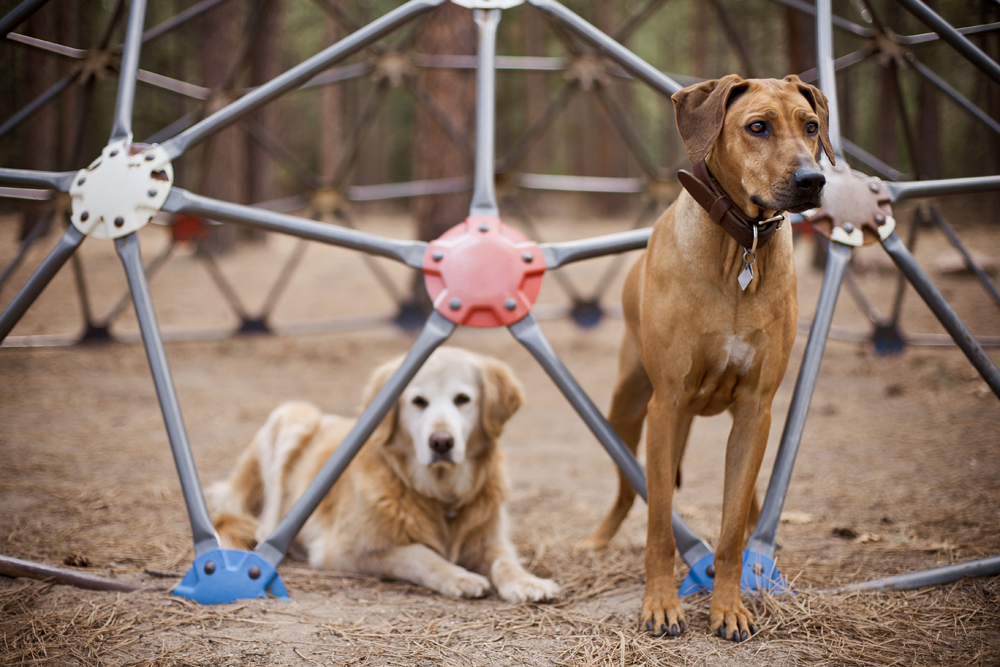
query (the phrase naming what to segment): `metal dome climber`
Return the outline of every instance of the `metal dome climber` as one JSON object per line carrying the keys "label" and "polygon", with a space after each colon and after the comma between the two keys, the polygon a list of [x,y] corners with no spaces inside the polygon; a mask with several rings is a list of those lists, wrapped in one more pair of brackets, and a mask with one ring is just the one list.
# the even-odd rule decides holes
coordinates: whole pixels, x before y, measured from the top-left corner
{"label": "metal dome climber", "polygon": [[[205,604],[272,595],[288,597],[277,570],[296,534],[432,352],[461,324],[484,327],[506,326],[544,368],[637,491],[645,499],[645,473],[550,346],[530,311],[545,271],[573,262],[644,247],[651,231],[644,229],[566,243],[535,244],[502,224],[494,190],[495,45],[502,10],[521,4],[524,0],[454,0],[473,10],[479,33],[474,191],[469,218],[433,242],[399,241],[201,196],[172,186],[171,162],[205,139],[413,19],[443,4],[445,0],[412,0],[155,147],[132,143],[131,120],[146,1],[131,1],[111,136],[100,158],[79,172],[47,172],[0,168],[0,184],[49,188],[73,195],[71,227],[0,316],[1,341],[88,235],[113,239],[126,274],[192,526],[196,559],[175,593]],[[384,256],[423,271],[436,306],[404,361],[370,403],[350,433],[277,528],[252,552],[221,549],[203,498],[143,269],[136,233],[156,210],[220,219]],[[1000,176],[903,183],[872,181],[874,204],[849,218],[835,206],[855,196],[857,180],[848,169],[828,171],[827,207],[812,218],[830,238],[828,262],[817,309],[761,517],[744,556],[743,587],[749,589],[786,589],[787,585],[773,562],[777,526],[838,294],[853,246],[879,241],[994,391],[1000,397],[1000,373],[914,260],[896,234],[889,204],[909,197],[1000,189]],[[526,0],[658,93],[669,96],[681,87],[555,0]],[[819,84],[831,101],[830,136],[838,159],[843,157],[833,73],[830,0],[817,0]],[[678,548],[691,571],[681,588],[683,594],[711,588],[712,549],[674,513],[673,526]],[[999,83],[1000,68],[918,0],[898,0]],[[972,574],[1000,573],[999,557],[861,585],[865,587],[902,587],[942,582]],[[43,3],[39,0],[27,0],[0,23],[6,31]],[[114,195],[103,185],[111,180],[117,185]]]}

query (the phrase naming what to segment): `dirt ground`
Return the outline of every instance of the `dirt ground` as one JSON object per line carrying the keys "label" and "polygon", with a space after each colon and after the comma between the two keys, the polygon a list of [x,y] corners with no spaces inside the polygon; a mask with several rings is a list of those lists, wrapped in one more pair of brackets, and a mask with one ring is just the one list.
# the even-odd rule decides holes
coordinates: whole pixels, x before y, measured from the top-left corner
{"label": "dirt ground", "polygon": [[[124,343],[0,349],[0,554],[52,564],[87,564],[83,571],[150,586],[149,590],[127,594],[92,592],[27,580],[0,578],[0,665],[784,665],[813,664],[1000,665],[1000,580],[987,578],[909,593],[851,594],[828,592],[839,585],[1000,554],[1000,404],[956,347],[913,347],[901,356],[877,357],[866,344],[829,341],[779,532],[778,564],[798,594],[753,600],[761,633],[741,646],[709,637],[706,597],[687,598],[688,631],[678,640],[652,639],[637,631],[644,579],[645,508],[639,504],[604,554],[576,554],[572,547],[594,527],[612,500],[616,482],[611,461],[542,371],[506,331],[460,329],[450,343],[498,356],[512,365],[527,389],[527,404],[512,420],[502,441],[509,460],[513,537],[530,571],[555,578],[564,587],[564,599],[549,605],[510,605],[493,596],[477,601],[447,599],[411,585],[319,572],[289,561],[279,567],[293,601],[261,600],[204,608],[168,594],[176,579],[152,576],[146,568],[182,575],[192,560],[189,525],[142,346]],[[331,413],[357,414],[360,388],[376,364],[407,351],[413,337],[388,326],[350,327],[392,315],[393,305],[355,253],[312,244],[272,318],[279,327],[338,318],[345,330],[305,335],[240,337],[167,343],[167,350],[200,477],[206,484],[223,477],[273,406],[289,398],[309,399]],[[236,320],[191,249],[181,248],[151,284],[160,324],[171,341],[194,329],[235,327]],[[731,420],[726,415],[696,421],[676,505],[692,527],[714,545],[720,526],[723,449]],[[603,411],[609,401],[622,322],[612,317],[586,331],[563,319],[546,319],[542,325],[554,348]],[[939,231],[927,229],[918,242],[917,256],[975,334],[1000,336],[1000,310],[972,276],[947,271],[957,255]],[[276,236],[219,260],[251,312],[259,306],[295,241]],[[75,333],[81,325],[72,272],[67,265],[15,329],[9,344],[28,336]],[[121,296],[125,282],[111,243],[89,239],[81,250],[94,313],[102,313]],[[880,249],[868,248],[857,254],[857,282],[882,312],[890,312],[895,275]],[[758,488],[766,486],[805,343],[801,333],[777,400],[771,440]],[[811,239],[797,240],[801,314],[810,319],[823,274],[811,268]],[[624,223],[551,219],[541,226],[548,241],[620,230]],[[910,289],[902,321],[907,331],[938,334],[943,330]],[[1000,233],[987,227],[967,227],[959,232],[987,261],[1000,259]],[[56,239],[40,242],[0,295],[5,305]],[[844,290],[834,325],[865,332],[867,321]],[[610,260],[601,258],[565,269],[587,292]],[[550,276],[540,298],[539,315],[556,314],[568,300]],[[0,267],[6,266],[16,249],[14,218],[0,216]],[[405,237],[409,228],[398,218],[364,222],[365,230]],[[166,228],[151,226],[141,233],[144,255],[150,258],[166,241]],[[137,327],[129,306],[111,330],[134,341]],[[383,264],[402,290],[409,270]],[[620,275],[605,302],[617,303]]]}

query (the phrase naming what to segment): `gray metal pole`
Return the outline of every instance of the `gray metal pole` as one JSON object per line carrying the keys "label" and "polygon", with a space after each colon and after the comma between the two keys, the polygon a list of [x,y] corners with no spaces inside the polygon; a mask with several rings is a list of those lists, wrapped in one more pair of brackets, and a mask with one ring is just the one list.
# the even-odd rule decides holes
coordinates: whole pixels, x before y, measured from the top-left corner
{"label": "gray metal pole", "polygon": [[441,5],[446,0],[412,0],[391,11],[368,25],[245,95],[224,108],[161,145],[171,159],[177,158],[193,146],[259,108],[286,92],[299,86],[329,67],[345,59],[393,31],[414,18]]}
{"label": "gray metal pole", "polygon": [[934,31],[943,39],[997,83],[1000,83],[1000,65],[981,50],[962,34],[924,3],[919,0],[896,0]]}
{"label": "gray metal pole", "polygon": [[0,343],[7,336],[26,311],[86,237],[74,227],[70,226],[55,246],[6,308],[0,315]]}
{"label": "gray metal pole", "polygon": [[652,232],[652,228],[643,228],[607,235],[582,240],[557,243],[546,243],[540,244],[546,264],[546,269],[552,269],[581,260],[638,249],[645,248]]}
{"label": "gray metal pole", "polygon": [[173,187],[163,207],[162,211],[191,214],[211,219],[221,219],[268,231],[278,232],[387,257],[416,268],[421,268],[427,246],[426,242],[396,240],[262,209],[208,198]]}
{"label": "gray metal pole", "polygon": [[911,56],[908,61],[911,67],[944,94],[992,130],[995,134],[1000,134],[1000,123],[987,114],[932,70],[915,58]]}
{"label": "gray metal pole", "polygon": [[772,559],[775,553],[776,537],[781,511],[784,503],[814,390],[840,289],[851,254],[852,247],[830,241],[828,249],[826,269],[815,314],[784,427],[772,474],[756,527],[747,547]]}
{"label": "gray metal pole", "polygon": [[470,215],[477,215],[497,217],[499,213],[494,186],[495,101],[495,63],[497,30],[502,11],[498,9],[481,10],[477,8],[474,12],[474,19],[479,29],[479,40],[477,58],[477,90],[474,189],[470,209]]}
{"label": "gray metal pole", "polygon": [[916,572],[845,586],[831,592],[863,591],[872,590],[892,590],[897,591],[910,590],[954,582],[966,578],[1000,575],[1000,556],[993,557]]}
{"label": "gray metal pole", "polygon": [[48,228],[49,224],[53,218],[54,214],[51,210],[45,213],[36,223],[31,229],[22,242],[17,254],[0,274],[0,290],[12,274],[17,270],[31,246]]}
{"label": "gray metal pole", "polygon": [[12,116],[0,126],[0,137],[4,136],[61,93],[74,81],[76,80],[80,72],[79,70],[74,70],[29,103],[19,111]]}
{"label": "gray metal pole", "polygon": [[61,192],[68,192],[76,175],[77,171],[65,172],[56,172],[40,171],[5,168],[0,168],[0,185],[11,186],[25,186],[49,188],[53,188]]}
{"label": "gray metal pole", "polygon": [[974,272],[996,303],[1000,306],[1000,292],[987,273],[979,265],[962,242],[958,235],[948,220],[942,216],[936,208],[930,206],[930,211],[933,218],[949,238],[949,239],[962,256],[967,267]]}
{"label": "gray metal pole", "polygon": [[[515,339],[523,345],[541,365],[609,454],[616,465],[643,500],[647,500],[645,475],[641,466],[555,353],[531,313],[508,327]],[[689,527],[675,510],[672,517],[673,531],[677,548],[686,563],[692,566],[713,550]]]}
{"label": "gray metal pole", "polygon": [[1000,190],[1000,176],[988,176],[946,179],[903,182],[885,182],[893,202],[909,199],[922,197],[961,194],[970,194]]}
{"label": "gray metal pole", "polygon": [[634,77],[648,85],[660,94],[668,97],[680,90],[682,86],[640,58],[610,37],[555,0],[526,0],[530,4],[573,32],[594,47],[602,50],[607,57],[616,62]]}
{"label": "gray metal pole", "polygon": [[49,0],[26,0],[0,19],[0,40],[5,39],[8,33],[20,24],[28,19],[32,14],[43,6]]}
{"label": "gray metal pole", "polygon": [[839,119],[839,108],[835,75],[832,24],[832,15],[831,0],[816,0],[816,39],[818,79],[819,87],[828,99],[829,114],[828,133],[834,154],[838,160],[843,160],[843,147]]}
{"label": "gray metal pole", "polygon": [[258,545],[255,551],[275,567],[282,561],[296,535],[379,424],[393,407],[407,386],[434,350],[444,343],[454,330],[456,325],[434,310],[426,322],[422,331],[402,363],[376,395],[361,415],[348,435],[333,453],[299,499],[269,537]]}
{"label": "gray metal pole", "polygon": [[152,375],[189,516],[193,534],[195,557],[220,546],[218,536],[213,526],[202,492],[166,356],[141,259],[139,240],[137,234],[133,233],[114,242],[125,271]]}
{"label": "gray metal pole", "polygon": [[941,294],[923,271],[894,231],[881,244],[909,281],[996,395],[1000,399],[1000,371]]}
{"label": "gray metal pole", "polygon": [[112,131],[109,139],[109,143],[121,140],[132,141],[132,115],[134,103],[136,80],[142,44],[142,37],[146,8],[146,0],[131,0],[119,76]]}

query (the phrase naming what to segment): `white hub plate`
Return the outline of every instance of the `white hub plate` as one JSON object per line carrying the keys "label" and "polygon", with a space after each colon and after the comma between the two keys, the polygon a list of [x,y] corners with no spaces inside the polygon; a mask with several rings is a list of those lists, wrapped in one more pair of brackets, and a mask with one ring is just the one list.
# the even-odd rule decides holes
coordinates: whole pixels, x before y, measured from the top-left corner
{"label": "white hub plate", "polygon": [[72,223],[83,234],[97,238],[112,239],[123,237],[144,227],[162,207],[172,186],[173,178],[172,164],[165,151],[157,145],[145,147],[134,154],[130,152],[141,148],[122,140],[106,146],[99,157],[88,167],[78,172],[70,189],[72,200]]}

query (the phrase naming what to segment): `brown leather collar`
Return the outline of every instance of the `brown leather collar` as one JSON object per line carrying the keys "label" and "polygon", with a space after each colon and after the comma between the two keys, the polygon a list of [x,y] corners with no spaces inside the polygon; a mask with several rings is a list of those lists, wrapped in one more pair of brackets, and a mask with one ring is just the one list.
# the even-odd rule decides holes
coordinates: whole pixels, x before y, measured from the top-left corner
{"label": "brown leather collar", "polygon": [[678,179],[682,185],[708,214],[713,221],[718,224],[741,246],[748,251],[754,248],[754,226],[757,230],[756,249],[763,247],[781,226],[783,215],[778,215],[765,220],[750,218],[730,200],[723,189],[708,171],[706,164],[703,160],[693,167],[694,174],[684,170],[678,171]]}

